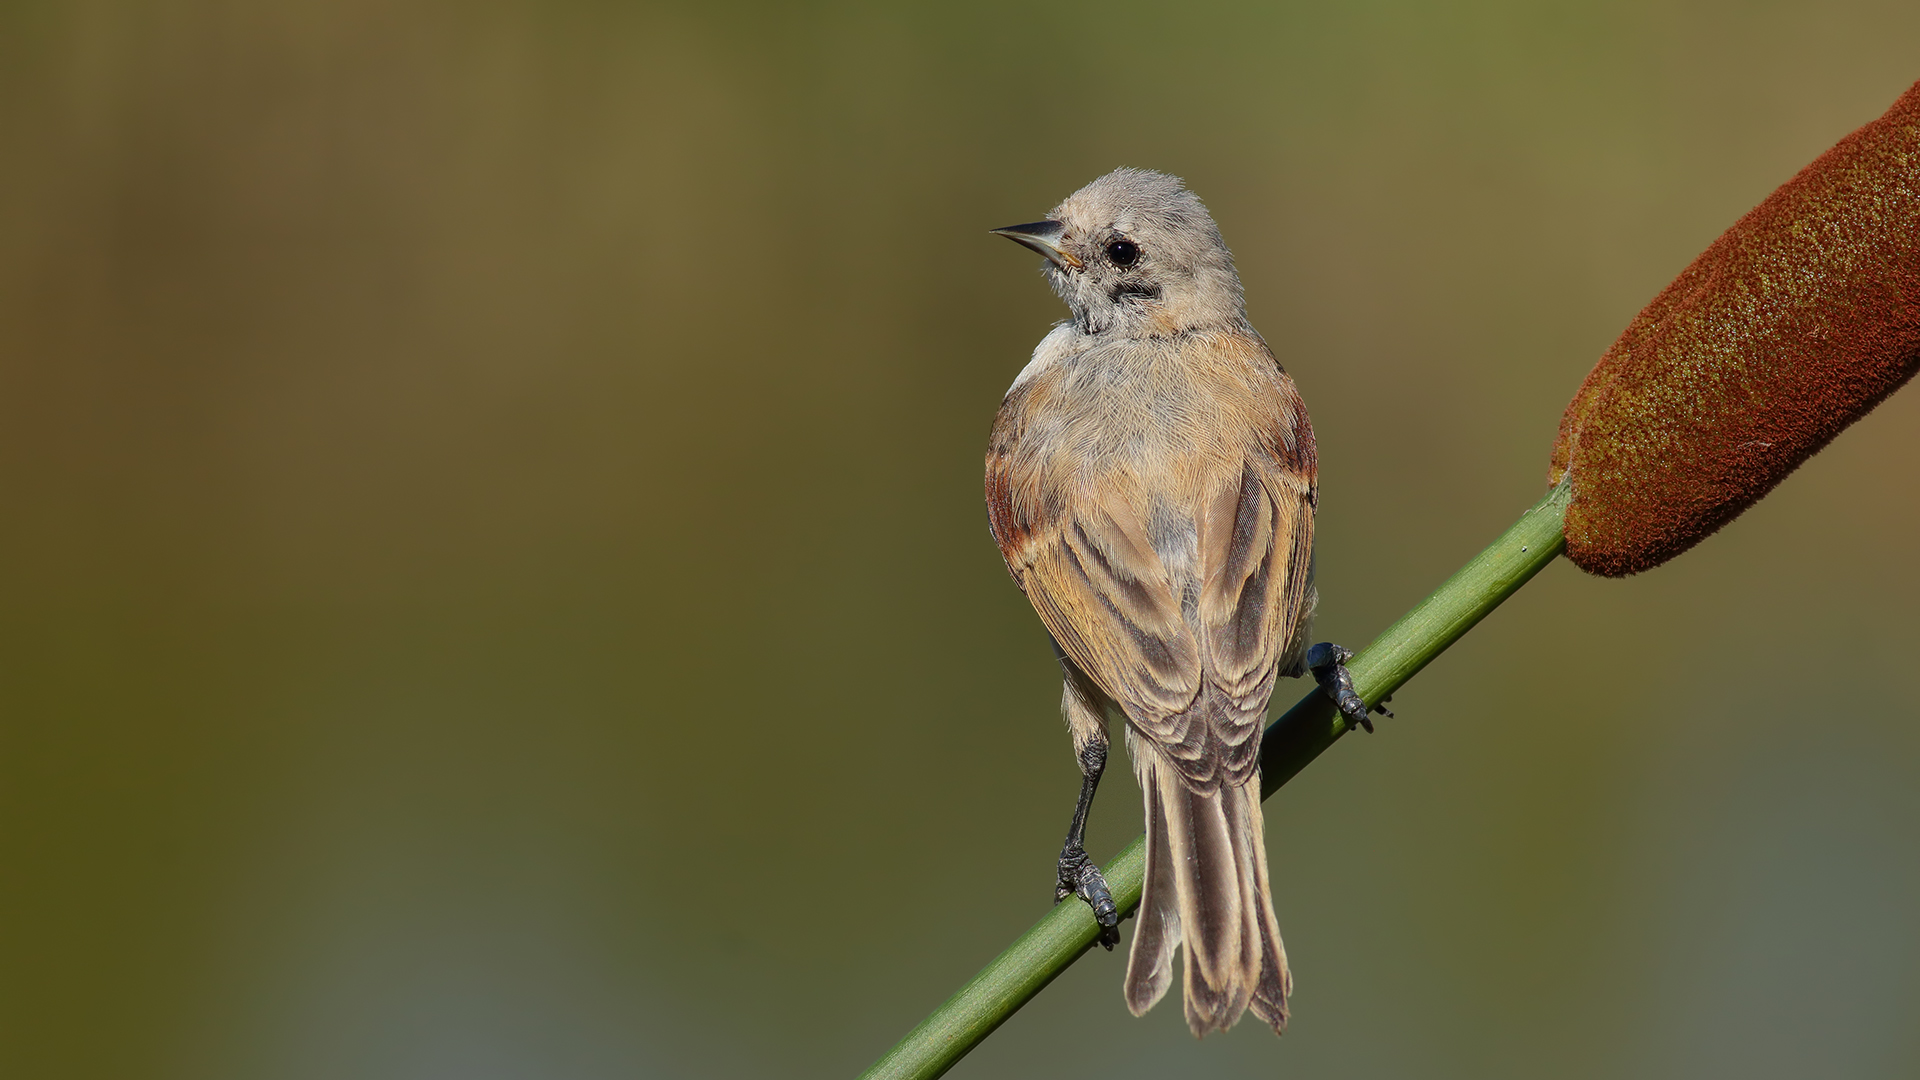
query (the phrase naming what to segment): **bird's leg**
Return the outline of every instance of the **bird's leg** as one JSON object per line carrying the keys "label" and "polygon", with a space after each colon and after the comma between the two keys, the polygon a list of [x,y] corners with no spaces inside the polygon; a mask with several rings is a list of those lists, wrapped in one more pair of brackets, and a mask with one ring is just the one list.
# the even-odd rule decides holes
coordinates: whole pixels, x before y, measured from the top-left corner
{"label": "bird's leg", "polygon": [[[1374,731],[1369,708],[1357,692],[1350,673],[1345,665],[1354,655],[1351,651],[1330,642],[1323,642],[1310,647],[1306,657],[1306,664],[1324,693],[1333,700],[1350,728],[1362,727],[1370,734]],[[1384,701],[1370,710],[1391,717],[1393,713],[1386,708]]]}
{"label": "bird's leg", "polygon": [[1104,737],[1083,746],[1078,755],[1083,775],[1081,791],[1059,859],[1055,903],[1075,894],[1088,904],[1100,928],[1097,942],[1110,951],[1118,941],[1118,911],[1102,872],[1086,853],[1084,846],[1084,831],[1087,818],[1106,760],[1107,742]]}
{"label": "bird's leg", "polygon": [[1088,815],[1105,765],[1109,743],[1105,694],[1054,644],[1064,675],[1062,711],[1073,740],[1083,782],[1072,820],[1057,863],[1056,904],[1073,894],[1087,903],[1100,927],[1098,942],[1110,951],[1117,942],[1119,915],[1108,885],[1098,866],[1089,859],[1084,847],[1084,831]]}

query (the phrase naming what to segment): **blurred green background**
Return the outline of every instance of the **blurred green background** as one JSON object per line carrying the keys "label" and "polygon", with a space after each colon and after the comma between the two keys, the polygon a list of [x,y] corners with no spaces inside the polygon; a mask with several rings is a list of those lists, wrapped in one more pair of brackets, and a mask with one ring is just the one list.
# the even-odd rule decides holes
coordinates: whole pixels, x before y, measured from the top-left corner
{"label": "blurred green background", "polygon": [[[696,5],[581,3],[17,3],[0,10],[0,1073],[27,1078],[850,1077],[1043,912],[1077,782],[1046,639],[987,538],[979,478],[999,396],[1060,309],[1027,254],[984,230],[1028,219],[1120,163],[1180,173],[1209,203],[1238,255],[1253,315],[1310,402],[1322,452],[1321,637],[1363,645],[1540,495],[1559,413],[1588,367],[1645,301],[1740,213],[1919,78],[1920,5],[1885,3]],[[1173,998],[1139,1021],[1120,1002],[1123,953],[1088,956],[957,1069],[954,1076],[1895,1077],[1920,1068],[1920,708],[1912,702],[1920,392],[1907,390],[1725,532],[1652,575],[1600,582],[1558,563],[1397,697],[1400,719],[1339,746],[1267,805],[1278,908],[1298,980],[1293,1031],[1277,1041],[1256,1024],[1195,1044]],[[1119,767],[1096,808],[1090,847],[1102,859],[1139,831],[1138,796]]]}

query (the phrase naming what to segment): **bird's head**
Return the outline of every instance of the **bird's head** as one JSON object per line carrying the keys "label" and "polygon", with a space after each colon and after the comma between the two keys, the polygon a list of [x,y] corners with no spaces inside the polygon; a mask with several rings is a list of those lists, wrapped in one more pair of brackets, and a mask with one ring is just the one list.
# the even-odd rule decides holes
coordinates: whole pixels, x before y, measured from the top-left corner
{"label": "bird's head", "polygon": [[1075,321],[1084,332],[1152,336],[1206,328],[1245,325],[1243,294],[1230,254],[1205,206],[1175,176],[1123,167],[1093,181],[1067,198],[1042,221],[992,230],[1047,256],[1046,272],[1052,286],[1072,310]]}

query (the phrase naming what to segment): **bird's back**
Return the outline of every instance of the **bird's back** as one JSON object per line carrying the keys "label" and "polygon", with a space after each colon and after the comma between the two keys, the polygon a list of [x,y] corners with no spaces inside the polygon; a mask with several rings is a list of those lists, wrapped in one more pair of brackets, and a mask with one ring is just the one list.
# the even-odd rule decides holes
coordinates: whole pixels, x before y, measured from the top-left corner
{"label": "bird's back", "polygon": [[1194,782],[1209,784],[1220,773],[1241,779],[1252,769],[1256,732],[1278,665],[1286,658],[1305,599],[1311,547],[1315,455],[1311,428],[1294,386],[1256,335],[1234,329],[1115,341],[1069,334],[1051,337],[1006,396],[989,445],[987,487],[992,526],[1008,565],[1065,651]]}

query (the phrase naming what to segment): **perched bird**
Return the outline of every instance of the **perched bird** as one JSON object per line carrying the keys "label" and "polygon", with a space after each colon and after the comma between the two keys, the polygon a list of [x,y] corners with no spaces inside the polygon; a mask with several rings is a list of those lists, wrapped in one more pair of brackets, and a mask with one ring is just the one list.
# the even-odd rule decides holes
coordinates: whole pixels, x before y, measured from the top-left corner
{"label": "perched bird", "polygon": [[1147,856],[1144,890],[1124,984],[1125,1000],[1136,1016],[1156,1004],[1171,983],[1174,948],[1184,944],[1185,1015],[1195,1035],[1229,1028],[1249,1006],[1278,1033],[1284,1029],[1291,980],[1272,902],[1263,838],[1258,752],[1265,713],[1278,676],[1313,673],[1351,721],[1372,728],[1336,645],[1305,647],[1316,598],[1312,585],[1317,456],[1312,428],[1294,384],[1246,318],[1241,283],[1217,227],[1200,200],[1172,176],[1123,167],[1074,192],[1042,221],[992,230],[1046,256],[1045,274],[1073,315],[1046,335],[1007,393],[996,418],[985,466],[990,527],[1012,575],[1049,630],[1064,676],[1063,710],[1084,780],[1057,868],[1056,902],[1075,894],[1091,906],[1108,950],[1118,941],[1118,911],[1103,876],[1083,849],[1084,824],[1107,757],[1109,711],[1120,713],[1145,803]]}

